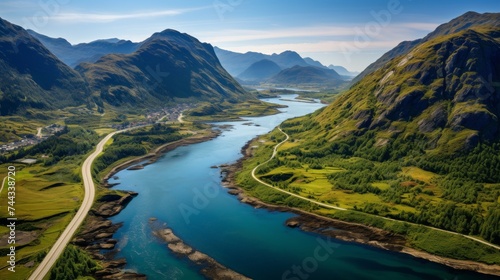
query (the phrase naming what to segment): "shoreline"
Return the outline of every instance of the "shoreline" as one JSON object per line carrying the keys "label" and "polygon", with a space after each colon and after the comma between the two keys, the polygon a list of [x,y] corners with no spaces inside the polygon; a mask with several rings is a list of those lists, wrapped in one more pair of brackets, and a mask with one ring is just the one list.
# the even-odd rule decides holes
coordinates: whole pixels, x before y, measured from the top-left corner
{"label": "shoreline", "polygon": [[[224,178],[222,182],[230,194],[236,195],[241,202],[249,204],[256,208],[264,208],[271,211],[290,212],[298,215],[287,220],[286,225],[290,227],[296,227],[306,232],[311,232],[349,242],[364,244],[387,250],[408,254],[415,257],[444,265],[461,270],[466,270],[480,273],[490,275],[500,276],[500,265],[490,265],[469,260],[461,260],[448,258],[439,256],[407,246],[405,237],[385,230],[357,223],[348,222],[331,218],[296,208],[285,206],[276,205],[264,202],[257,198],[245,193],[245,190],[236,184],[236,174],[242,167],[244,161],[252,156],[250,145],[255,138],[246,143],[241,150],[243,157],[231,165],[224,165],[221,169]],[[335,230],[323,230],[330,227],[337,229]]]}

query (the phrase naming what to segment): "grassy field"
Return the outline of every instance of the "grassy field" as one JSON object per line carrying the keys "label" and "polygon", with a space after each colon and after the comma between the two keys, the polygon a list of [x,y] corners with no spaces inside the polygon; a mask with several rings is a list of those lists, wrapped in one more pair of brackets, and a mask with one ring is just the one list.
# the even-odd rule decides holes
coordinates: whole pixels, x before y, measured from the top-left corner
{"label": "grassy field", "polygon": [[[16,261],[16,277],[23,279],[32,271],[33,262],[39,261],[41,256],[46,253],[64,229],[78,208],[83,195],[81,183],[76,183],[70,174],[73,168],[78,168],[77,165],[68,166],[67,164],[48,168],[39,163],[30,166],[21,164],[15,164],[16,170],[15,210],[16,224]],[[0,279],[11,279],[12,273],[6,269],[7,259],[5,252],[9,245],[3,241],[0,245],[0,264]],[[8,201],[7,183],[0,195],[0,218],[3,220],[10,216],[7,212]],[[0,167],[3,180],[9,165],[3,163]],[[0,227],[0,235],[4,236],[9,230],[5,227]]]}

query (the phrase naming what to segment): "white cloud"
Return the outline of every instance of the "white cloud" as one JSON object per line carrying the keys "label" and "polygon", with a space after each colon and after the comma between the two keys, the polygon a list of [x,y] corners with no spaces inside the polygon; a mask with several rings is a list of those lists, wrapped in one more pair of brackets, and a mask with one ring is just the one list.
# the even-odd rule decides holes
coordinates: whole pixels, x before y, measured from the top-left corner
{"label": "white cloud", "polygon": [[111,14],[89,13],[60,13],[52,16],[51,19],[55,21],[70,23],[86,22],[93,23],[104,23],[130,19],[137,19],[159,17],[171,16],[175,16],[198,10],[206,9],[208,7],[197,7],[199,8],[183,9],[176,9],[156,11],[139,12],[135,13],[119,14]]}
{"label": "white cloud", "polygon": [[218,31],[217,33],[206,33],[205,38],[211,42],[215,43],[228,42],[236,42],[257,40],[270,39],[291,38],[314,37],[348,36],[353,34],[353,29],[348,27],[320,26],[314,27],[304,27],[283,29],[265,30],[251,30],[247,29]]}
{"label": "white cloud", "polygon": [[350,39],[351,41],[356,39],[360,35],[366,35],[371,41],[388,40],[392,41],[396,39],[407,40],[411,37],[413,33],[418,33],[417,37],[421,35],[422,31],[430,31],[434,30],[437,24],[422,23],[414,22],[394,25],[383,27],[381,26],[377,29],[370,29],[363,26],[318,26],[276,29],[255,30],[251,29],[237,29],[219,30],[217,33],[213,32],[207,32],[203,34],[204,40],[216,44],[235,42],[240,42],[261,40],[278,39],[301,39],[302,42],[304,38],[321,38],[319,39],[312,39],[316,41],[326,38],[331,39],[336,38],[342,40]]}

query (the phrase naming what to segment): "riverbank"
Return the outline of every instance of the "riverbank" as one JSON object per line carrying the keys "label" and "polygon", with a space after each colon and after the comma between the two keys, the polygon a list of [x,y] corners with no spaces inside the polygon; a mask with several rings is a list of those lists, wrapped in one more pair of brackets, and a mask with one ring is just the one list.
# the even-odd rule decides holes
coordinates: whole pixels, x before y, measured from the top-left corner
{"label": "riverbank", "polygon": [[[136,272],[122,270],[127,263],[126,259],[115,259],[116,252],[115,247],[118,241],[112,237],[123,224],[115,224],[108,218],[118,215],[138,193],[123,191],[114,191],[103,195],[92,205],[91,214],[87,218],[84,224],[72,241],[72,243],[85,250],[94,259],[101,263],[102,269],[95,273],[95,277],[102,279],[146,279],[146,275]],[[108,180],[118,172],[125,169],[130,168],[137,170],[141,169],[145,166],[154,163],[164,154],[179,147],[203,142],[211,140],[220,135],[221,131],[217,130],[208,130],[204,133],[197,133],[193,136],[164,144],[156,148],[151,152],[143,156],[138,157],[119,164],[113,168],[102,178],[102,185],[108,188],[114,186],[108,184]],[[137,166],[137,164],[147,160],[148,161]]]}
{"label": "riverbank", "polygon": [[354,242],[368,245],[388,250],[409,254],[413,256],[449,266],[456,269],[467,270],[493,275],[500,276],[500,265],[489,265],[477,262],[465,260],[459,260],[437,256],[423,251],[417,250],[408,246],[408,241],[405,236],[397,234],[381,229],[357,223],[348,222],[327,217],[295,208],[270,204],[248,195],[245,190],[236,184],[236,176],[238,171],[242,169],[244,161],[252,156],[251,144],[254,139],[246,144],[241,150],[243,157],[233,164],[222,166],[221,170],[224,176],[223,182],[225,187],[229,189],[230,194],[237,195],[240,201],[251,205],[257,208],[265,208],[272,211],[292,212],[299,216],[291,218],[285,223],[291,227],[297,227],[305,231],[312,232],[350,242]]}

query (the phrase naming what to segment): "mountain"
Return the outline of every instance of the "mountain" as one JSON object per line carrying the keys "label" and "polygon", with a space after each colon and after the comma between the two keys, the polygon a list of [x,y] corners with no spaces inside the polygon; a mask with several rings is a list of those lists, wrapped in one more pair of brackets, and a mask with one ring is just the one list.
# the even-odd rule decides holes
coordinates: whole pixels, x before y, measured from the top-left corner
{"label": "mountain", "polygon": [[304,60],[308,65],[322,68],[329,68],[325,66],[320,62],[315,60],[314,60],[311,58],[307,57],[305,58],[304,59]]}
{"label": "mountain", "polygon": [[223,67],[233,76],[236,77],[248,68],[254,63],[264,59],[269,59],[268,56],[261,53],[254,52],[240,53],[224,50],[214,46],[214,50]]}
{"label": "mountain", "polygon": [[[500,14],[483,14],[468,13],[441,26],[406,53],[390,60],[384,65],[362,78],[347,91],[321,112],[303,120],[315,124],[314,128],[304,132],[300,137],[329,140],[323,145],[330,146],[340,143],[350,143],[349,153],[366,155],[370,153],[378,154],[381,159],[398,159],[408,154],[425,152],[420,156],[439,155],[450,155],[466,153],[480,146],[500,142],[500,63],[500,26],[479,25],[482,23],[496,23],[500,20]],[[469,22],[469,28],[465,28],[465,22]]]}
{"label": "mountain", "polygon": [[50,109],[62,108],[68,106],[76,106],[85,104],[89,96],[89,91],[82,77],[75,71],[62,62],[25,30],[21,27],[10,23],[0,18],[0,115],[7,115],[21,113],[31,108]]}
{"label": "mountain", "polygon": [[270,58],[270,60],[271,60],[277,64],[283,69],[292,67],[297,66],[310,66],[299,54],[293,51],[285,51],[279,54],[272,54]]}
{"label": "mountain", "polygon": [[238,74],[237,78],[243,81],[252,82],[260,82],[268,79],[280,72],[282,69],[276,63],[272,61],[267,59],[263,59],[254,63],[248,68],[239,75]]}
{"label": "mountain", "polygon": [[270,60],[278,65],[282,69],[290,68],[296,65],[303,66],[309,66],[311,65],[297,53],[292,51],[287,51],[277,54],[268,55],[256,52],[238,53],[225,50],[215,47],[214,49],[220,61],[223,66],[229,73],[235,77],[239,76],[241,74],[253,64],[264,59]]}
{"label": "mountain", "polygon": [[154,34],[141,45],[138,50],[130,54],[111,54],[101,57],[96,63],[83,63],[75,68],[84,76],[90,87],[93,95],[114,106],[147,106],[179,99],[198,101],[236,102],[236,101],[249,98],[242,88],[224,69],[219,62],[211,45],[199,42],[196,38],[168,29],[162,32]]}
{"label": "mountain", "polygon": [[344,67],[342,66],[329,65],[328,68],[334,70],[340,75],[350,77],[356,76],[360,73],[358,72],[351,72]]}
{"label": "mountain", "polygon": [[485,34],[470,29],[461,32],[435,38],[417,46],[406,55],[389,61],[386,65],[365,77],[315,118],[322,123],[337,123],[323,135],[326,139],[332,139],[364,134],[368,131],[376,131],[376,138],[379,147],[388,146],[397,139],[412,137],[425,140],[425,149],[437,149],[444,152],[454,152],[475,147],[478,143],[498,139],[500,110],[499,88],[497,84],[500,80],[500,46],[497,40]]}
{"label": "mountain", "polygon": [[353,84],[361,80],[365,76],[380,68],[393,58],[406,54],[416,46],[438,37],[459,32],[466,29],[476,27],[483,27],[496,28],[500,27],[500,20],[499,13],[486,13],[482,14],[474,12],[467,12],[465,14],[437,27],[435,30],[423,38],[412,41],[405,41],[400,43],[393,49],[386,53],[380,58],[370,65],[356,77],[352,80]]}
{"label": "mountain", "polygon": [[136,43],[126,40],[122,40],[115,38],[98,40],[88,43],[83,43],[75,45],[71,45],[67,40],[60,38],[52,38],[28,29],[28,33],[39,40],[48,49],[66,64],[73,68],[83,62],[94,62],[104,55],[109,54],[128,54],[134,52],[139,47],[141,43]]}
{"label": "mountain", "polygon": [[297,66],[285,69],[281,71],[270,79],[266,81],[267,83],[285,85],[294,85],[315,84],[336,85],[342,82],[342,77],[337,73],[334,70],[321,68],[312,66]]}

